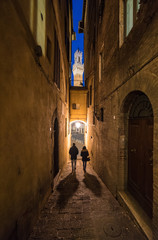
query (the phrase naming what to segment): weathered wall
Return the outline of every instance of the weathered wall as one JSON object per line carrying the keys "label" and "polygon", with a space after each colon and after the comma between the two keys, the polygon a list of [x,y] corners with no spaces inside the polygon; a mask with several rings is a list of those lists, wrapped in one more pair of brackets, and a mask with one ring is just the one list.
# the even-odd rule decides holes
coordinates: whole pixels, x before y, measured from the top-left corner
{"label": "weathered wall", "polygon": [[[87,98],[87,90],[85,88],[77,87],[71,87],[70,92],[70,122],[74,121],[79,120],[86,122],[87,122],[87,104],[86,106]],[[77,104],[79,105],[79,109],[74,109],[72,108],[72,104]]]}
{"label": "weathered wall", "polygon": [[[49,7],[49,22],[44,15],[47,28],[47,33],[52,43],[52,60],[50,64],[47,57],[43,56],[38,59],[35,54],[34,49],[36,45],[36,32],[37,30],[36,21],[32,22],[35,24],[34,30],[30,30],[31,1],[7,1],[1,0],[1,7],[0,30],[1,31],[0,46],[0,113],[1,117],[0,124],[1,133],[0,150],[0,239],[26,239],[35,218],[44,200],[48,195],[51,189],[51,184],[53,184],[53,138],[51,138],[52,124],[52,118],[55,110],[57,109],[57,116],[59,124],[59,168],[61,169],[67,160],[67,137],[65,137],[65,118],[68,118],[68,107],[65,101],[66,97],[66,85],[65,81],[69,82],[68,73],[64,69],[64,64],[61,65],[61,87],[59,91],[53,81],[53,69],[54,63],[53,58],[54,46],[53,48],[54,35],[53,28],[55,28],[55,18],[52,3]],[[34,0],[35,6],[34,11],[37,11],[36,4]],[[44,54],[47,49],[42,49]]]}
{"label": "weathered wall", "polygon": [[[95,162],[93,156],[96,151],[95,146],[94,144],[93,146],[94,137],[94,133],[96,129],[94,123],[94,77],[93,75],[87,80],[89,80],[87,86],[87,87],[89,90],[91,85],[92,91],[92,100],[91,105],[89,100],[88,103],[89,101],[89,105],[87,109],[87,124],[88,122],[87,129],[87,146],[89,153],[91,157],[91,163],[95,164],[96,161],[97,163],[97,158]],[[90,89],[88,92],[88,96],[90,93]],[[90,96],[89,97],[90,99]]]}
{"label": "weathered wall", "polygon": [[[137,20],[133,28],[127,37],[123,41],[122,45],[120,45],[120,28],[123,23],[119,22],[119,3],[123,1],[104,1],[105,5],[102,17],[99,17],[99,7],[96,0],[96,7],[92,15],[91,4],[88,4],[84,26],[89,28],[89,32],[85,30],[85,77],[87,80],[88,89],[92,82],[90,74],[94,71],[94,103],[95,127],[89,126],[88,139],[88,148],[92,150],[92,162],[94,167],[113,194],[117,196],[118,191],[126,190],[127,172],[125,160],[127,152],[127,141],[126,136],[124,141],[124,119],[122,113],[122,109],[125,97],[132,91],[141,91],[147,95],[152,105],[154,114],[154,140],[153,163],[153,186],[154,190],[153,211],[153,217],[151,221],[153,226],[153,239],[157,239],[156,236],[158,229],[158,210],[157,200],[158,194],[158,186],[157,169],[158,163],[157,154],[158,150],[157,145],[157,129],[158,89],[158,73],[157,69],[158,65],[157,59],[158,53],[157,33],[158,15],[158,1],[147,1],[141,4]],[[96,31],[95,36],[95,54],[93,55],[89,47],[93,42],[93,33],[91,29],[91,25],[95,25]],[[103,65],[101,82],[99,80],[99,54],[103,53]],[[88,118],[91,125],[92,115],[92,105],[88,111]],[[102,107],[104,111],[104,119],[101,121],[100,111]],[[91,53],[94,59],[89,61],[88,57]],[[90,62],[95,61],[95,64],[90,66]],[[96,14],[96,20],[91,17]]]}
{"label": "weathered wall", "polygon": [[[113,2],[105,3],[105,6],[102,18],[99,18],[99,10],[94,13],[89,4],[89,12],[87,12],[87,23],[86,27],[89,27],[88,36],[85,35],[85,78],[89,78],[88,86],[92,85],[94,90],[94,103],[89,108],[89,116],[90,122],[88,137],[88,141],[89,149],[93,149],[91,154],[92,154],[94,159],[93,164],[95,168],[99,174],[104,180],[113,193],[115,194],[116,190],[117,166],[115,162],[117,155],[117,148],[116,148],[118,137],[116,133],[117,131],[117,126],[113,118],[112,113],[114,109],[108,104],[105,106],[102,100],[103,97],[110,92],[115,83],[115,76],[117,73],[117,58],[116,53],[118,45],[118,1]],[[102,53],[103,59],[102,74],[102,78],[99,83],[99,54]],[[100,118],[100,109],[104,107],[104,121],[98,121]],[[99,9],[98,2],[94,2],[94,9]],[[93,120],[93,113],[95,116],[95,127],[91,123]],[[92,29],[92,25],[95,25],[95,33]],[[114,98],[111,98],[110,103],[115,101]],[[87,57],[92,55],[92,59]],[[94,75],[94,84],[92,80]],[[91,24],[93,20],[94,24]],[[115,134],[112,134],[114,130]],[[90,62],[87,60],[90,59]]]}

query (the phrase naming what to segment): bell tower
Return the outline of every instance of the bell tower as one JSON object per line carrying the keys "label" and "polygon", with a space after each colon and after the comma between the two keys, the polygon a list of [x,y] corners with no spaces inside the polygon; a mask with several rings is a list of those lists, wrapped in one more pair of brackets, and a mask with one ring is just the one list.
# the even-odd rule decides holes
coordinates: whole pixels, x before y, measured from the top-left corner
{"label": "bell tower", "polygon": [[82,87],[83,85],[83,76],[84,68],[84,64],[82,64],[82,53],[78,48],[74,54],[74,58],[75,62],[73,65],[73,69],[72,72],[73,70],[74,80],[74,86],[77,86]]}

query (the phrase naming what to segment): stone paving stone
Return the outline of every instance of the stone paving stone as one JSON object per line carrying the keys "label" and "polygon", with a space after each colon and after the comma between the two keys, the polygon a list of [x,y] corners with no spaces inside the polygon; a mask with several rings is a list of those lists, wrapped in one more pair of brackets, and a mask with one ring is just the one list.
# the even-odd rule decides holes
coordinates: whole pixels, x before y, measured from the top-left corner
{"label": "stone paving stone", "polygon": [[146,238],[130,218],[127,213],[119,204],[93,170],[88,162],[87,173],[84,174],[81,161],[77,161],[77,168],[76,173],[71,173],[71,163],[69,162],[61,174],[58,182],[53,193],[52,192],[47,202],[41,212],[38,220],[28,240],[105,240],[145,240]]}

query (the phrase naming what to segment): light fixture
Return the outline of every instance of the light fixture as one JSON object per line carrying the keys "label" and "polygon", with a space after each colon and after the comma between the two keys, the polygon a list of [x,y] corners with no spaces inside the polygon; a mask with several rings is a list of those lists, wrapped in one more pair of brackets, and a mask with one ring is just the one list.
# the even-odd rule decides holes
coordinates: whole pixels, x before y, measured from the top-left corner
{"label": "light fixture", "polygon": [[35,53],[37,57],[41,57],[42,55],[42,49],[40,45],[36,45],[34,48]]}
{"label": "light fixture", "polygon": [[81,126],[80,122],[76,122],[76,127],[79,128]]}

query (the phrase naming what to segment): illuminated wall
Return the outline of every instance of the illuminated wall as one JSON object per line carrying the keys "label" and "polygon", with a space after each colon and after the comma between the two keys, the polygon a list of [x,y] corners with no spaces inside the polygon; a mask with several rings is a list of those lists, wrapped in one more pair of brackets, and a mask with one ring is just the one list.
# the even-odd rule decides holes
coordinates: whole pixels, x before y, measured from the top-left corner
{"label": "illuminated wall", "polygon": [[77,120],[81,120],[85,122],[87,121],[87,90],[84,88],[76,87],[72,87],[70,90],[70,122]]}
{"label": "illuminated wall", "polygon": [[45,0],[39,0],[41,1],[37,1],[37,41],[38,45],[40,45],[42,49],[43,54],[45,57],[45,46],[46,30],[46,4]]}

